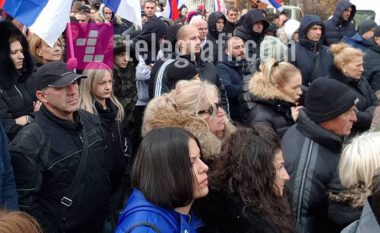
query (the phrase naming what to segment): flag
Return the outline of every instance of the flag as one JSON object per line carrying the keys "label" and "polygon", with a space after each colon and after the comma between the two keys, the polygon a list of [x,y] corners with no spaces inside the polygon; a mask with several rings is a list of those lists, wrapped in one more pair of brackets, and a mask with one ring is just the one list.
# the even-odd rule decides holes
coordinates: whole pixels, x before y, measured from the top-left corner
{"label": "flag", "polygon": [[52,47],[57,40],[65,29],[66,24],[69,20],[71,5],[71,1],[65,0],[41,0],[37,1],[33,0],[6,0],[2,1],[3,5],[3,9],[10,15],[19,21],[27,27],[34,33],[44,40],[48,45]]}
{"label": "flag", "polygon": [[117,15],[137,25],[141,28],[142,26],[141,14],[141,10],[140,1],[134,0],[103,0],[103,3],[113,11]]}
{"label": "flag", "polygon": [[178,8],[182,6],[180,5],[183,5],[183,0],[167,0],[166,2],[166,6],[164,11],[162,12],[162,16],[168,18],[172,19],[173,21],[178,19],[180,16],[180,12],[179,14]]}
{"label": "flag", "polygon": [[221,12],[225,14],[227,13],[227,12],[224,0],[214,0],[214,10],[217,11]]}
{"label": "flag", "polygon": [[283,10],[283,8],[281,4],[280,0],[260,0],[263,2],[269,5],[271,5],[278,10],[281,11]]}

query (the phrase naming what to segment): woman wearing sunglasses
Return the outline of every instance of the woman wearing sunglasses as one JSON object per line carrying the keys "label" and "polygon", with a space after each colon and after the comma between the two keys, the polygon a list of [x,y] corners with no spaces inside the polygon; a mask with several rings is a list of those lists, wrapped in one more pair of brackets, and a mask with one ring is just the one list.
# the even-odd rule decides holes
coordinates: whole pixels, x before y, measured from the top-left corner
{"label": "woman wearing sunglasses", "polygon": [[205,81],[195,80],[183,80],[178,82],[174,90],[169,93],[156,97],[150,101],[145,111],[143,123],[142,134],[144,135],[153,129],[167,127],[176,127],[185,128],[196,136],[200,142],[202,148],[202,152],[207,162],[215,157],[220,151],[223,141],[228,138],[235,129],[219,103],[220,99],[219,92],[215,86]]}

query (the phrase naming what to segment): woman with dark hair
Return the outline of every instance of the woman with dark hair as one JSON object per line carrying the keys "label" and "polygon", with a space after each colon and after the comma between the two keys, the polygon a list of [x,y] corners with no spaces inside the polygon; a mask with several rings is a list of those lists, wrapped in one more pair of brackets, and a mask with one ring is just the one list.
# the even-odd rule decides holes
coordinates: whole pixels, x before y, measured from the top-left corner
{"label": "woman with dark hair", "polygon": [[223,146],[221,154],[215,162],[210,175],[210,195],[203,200],[202,199],[197,207],[201,217],[205,222],[206,226],[202,232],[223,233],[259,233],[282,233],[295,232],[290,205],[284,192],[284,185],[289,179],[288,174],[284,167],[284,161],[280,146],[280,142],[278,137],[270,127],[263,125],[258,125],[253,128],[240,128],[232,135],[231,139]]}
{"label": "woman with dark hair", "polygon": [[180,128],[162,128],[153,130],[146,135],[141,144],[132,169],[132,187],[135,189],[129,198],[124,210],[119,219],[116,233],[137,232],[153,232],[172,233],[184,232],[195,233],[204,224],[192,213],[191,208],[194,200],[204,197],[208,194],[208,180],[207,175],[208,167],[203,162],[198,140],[192,134],[185,130]]}
{"label": "woman with dark hair", "polygon": [[35,97],[33,85],[30,76],[33,71],[33,64],[31,56],[29,52],[29,48],[27,40],[20,30],[11,23],[6,21],[0,23],[0,103],[0,117],[3,121],[5,130],[9,138],[12,139],[21,127],[31,122],[32,121],[33,111],[37,111],[41,104],[40,102],[34,103]]}

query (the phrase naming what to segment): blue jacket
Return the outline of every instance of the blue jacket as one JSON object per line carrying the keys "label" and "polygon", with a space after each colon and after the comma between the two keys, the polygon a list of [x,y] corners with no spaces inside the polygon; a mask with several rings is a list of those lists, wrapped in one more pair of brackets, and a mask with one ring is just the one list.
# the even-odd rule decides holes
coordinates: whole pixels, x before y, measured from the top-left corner
{"label": "blue jacket", "polygon": [[[326,45],[330,45],[334,43],[338,43],[343,37],[343,36],[347,36],[349,37],[353,36],[356,32],[354,25],[352,22],[356,12],[356,8],[353,4],[348,1],[342,1],[338,3],[336,7],[332,18],[325,21],[326,33],[325,43]],[[352,7],[352,11],[350,16],[347,21],[342,20],[341,15],[345,9],[350,8],[348,7]]]}
{"label": "blue jacket", "polygon": [[0,158],[0,209],[17,210],[19,209],[18,202],[18,196],[16,190],[16,186],[14,177],[13,173],[13,169],[10,160],[10,156],[8,146],[8,140],[4,132],[2,124],[0,122],[0,147],[1,151]]}
{"label": "blue jacket", "polygon": [[[115,233],[126,233],[133,225],[141,223],[149,223],[157,227],[161,233],[178,233],[180,232],[197,233],[199,228],[203,226],[201,220],[192,214],[190,215],[183,215],[173,210],[161,208],[147,201],[142,193],[138,190],[134,189],[118,221]],[[140,226],[133,229],[130,233],[155,233],[154,229],[146,226]]]}
{"label": "blue jacket", "polygon": [[359,49],[363,52],[365,53],[368,49],[370,46],[370,42],[362,37],[358,32],[351,37],[344,36],[342,40],[344,43],[348,44],[353,47]]}

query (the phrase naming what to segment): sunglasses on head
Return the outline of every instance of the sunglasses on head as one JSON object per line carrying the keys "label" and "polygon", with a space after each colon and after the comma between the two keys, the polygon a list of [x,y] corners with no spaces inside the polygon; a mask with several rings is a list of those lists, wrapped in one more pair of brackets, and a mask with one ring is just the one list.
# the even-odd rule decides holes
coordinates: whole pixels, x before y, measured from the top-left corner
{"label": "sunglasses on head", "polygon": [[198,115],[205,114],[209,114],[211,118],[212,117],[215,117],[217,115],[219,108],[221,108],[222,107],[220,103],[214,103],[212,104],[211,104],[209,108],[205,110],[201,110],[197,113]]}

